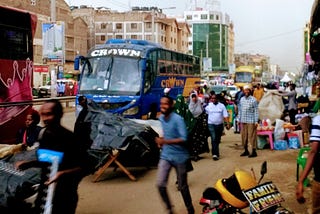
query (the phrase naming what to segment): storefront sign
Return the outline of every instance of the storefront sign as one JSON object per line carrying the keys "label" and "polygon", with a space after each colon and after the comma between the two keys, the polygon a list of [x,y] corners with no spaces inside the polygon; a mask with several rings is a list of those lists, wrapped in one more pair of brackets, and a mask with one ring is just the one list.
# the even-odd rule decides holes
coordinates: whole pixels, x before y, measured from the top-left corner
{"label": "storefront sign", "polygon": [[49,71],[48,66],[38,65],[34,65],[33,68],[34,72],[46,72],[47,73]]}

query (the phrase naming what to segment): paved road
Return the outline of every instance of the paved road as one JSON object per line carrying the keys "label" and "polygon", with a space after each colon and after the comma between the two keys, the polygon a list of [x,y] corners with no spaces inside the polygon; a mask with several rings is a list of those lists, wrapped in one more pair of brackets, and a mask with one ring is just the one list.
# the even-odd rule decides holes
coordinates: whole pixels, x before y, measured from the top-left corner
{"label": "paved road", "polygon": [[[232,175],[235,169],[249,170],[253,168],[257,177],[259,177],[260,167],[263,161],[267,160],[268,164],[268,171],[263,181],[268,181],[272,180],[280,190],[286,201],[282,204],[298,214],[304,214],[308,213],[308,207],[310,207],[310,203],[300,205],[295,201],[296,171],[296,159],[298,150],[272,151],[268,149],[258,150],[258,157],[253,159],[238,156],[242,151],[240,145],[240,135],[234,133],[230,129],[222,139],[221,150],[221,159],[218,161],[213,161],[208,153],[202,155],[203,159],[193,163],[194,169],[189,175],[188,179],[193,200],[196,209],[196,213],[201,213],[201,207],[198,203],[204,189],[209,186],[213,186],[219,178],[228,177]],[[155,186],[156,173],[157,169],[135,168],[129,168],[130,172],[137,178],[137,181],[132,181],[119,169],[113,172],[113,168],[108,168],[104,174],[101,181],[94,183],[92,182],[93,176],[86,177],[81,183],[79,187],[79,202],[77,210],[77,214],[134,214],[146,213],[159,214],[165,213]],[[172,170],[168,189],[177,214],[186,214],[180,193],[176,189],[174,184],[175,180],[175,172]],[[72,129],[75,120],[73,112],[69,110],[65,115],[62,122],[67,127]],[[306,192],[307,200],[310,201],[310,188],[306,188]],[[247,209],[245,212],[249,213]]]}

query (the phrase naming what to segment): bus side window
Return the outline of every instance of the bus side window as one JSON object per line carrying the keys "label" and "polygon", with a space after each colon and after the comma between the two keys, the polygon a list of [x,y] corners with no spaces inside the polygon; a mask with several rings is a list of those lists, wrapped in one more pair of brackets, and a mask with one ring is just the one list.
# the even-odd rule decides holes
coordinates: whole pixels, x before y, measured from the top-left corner
{"label": "bus side window", "polygon": [[176,64],[174,63],[172,64],[173,70],[174,75],[175,74],[179,74],[177,68]]}
{"label": "bus side window", "polygon": [[168,74],[173,74],[173,66],[171,61],[169,62],[167,62],[166,65],[166,70]]}
{"label": "bus side window", "polygon": [[183,69],[183,65],[179,64],[178,63],[177,68],[178,74],[187,74],[185,73],[184,73]]}
{"label": "bus side window", "polygon": [[144,92],[145,94],[150,88],[154,78],[155,78],[155,76],[152,62],[153,61],[149,60],[148,59],[145,73],[144,79],[145,77]]}
{"label": "bus side window", "polygon": [[189,66],[189,69],[188,74],[189,74],[193,75],[194,71],[193,73],[193,67],[191,66]]}
{"label": "bus side window", "polygon": [[166,66],[164,62],[159,62],[159,73],[161,74],[165,74],[166,72]]}

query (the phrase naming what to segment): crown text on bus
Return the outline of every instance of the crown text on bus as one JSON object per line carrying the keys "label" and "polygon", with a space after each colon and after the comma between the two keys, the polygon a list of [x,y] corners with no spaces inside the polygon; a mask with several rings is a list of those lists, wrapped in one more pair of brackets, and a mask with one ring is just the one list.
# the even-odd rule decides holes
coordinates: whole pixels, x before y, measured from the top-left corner
{"label": "crown text on bus", "polygon": [[185,83],[184,80],[180,79],[177,79],[173,77],[171,77],[167,79],[161,81],[161,87],[164,88],[182,87],[184,87]]}
{"label": "crown text on bus", "polygon": [[102,56],[113,55],[127,56],[136,57],[140,57],[141,55],[141,51],[134,50],[130,49],[118,49],[115,48],[111,49],[103,49],[95,50],[91,52],[91,56],[94,57]]}

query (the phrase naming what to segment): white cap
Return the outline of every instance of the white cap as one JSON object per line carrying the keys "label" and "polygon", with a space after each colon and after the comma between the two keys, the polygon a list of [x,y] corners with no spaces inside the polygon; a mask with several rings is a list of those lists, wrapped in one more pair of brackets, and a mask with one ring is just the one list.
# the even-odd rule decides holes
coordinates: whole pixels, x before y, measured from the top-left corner
{"label": "white cap", "polygon": [[243,88],[244,90],[248,89],[251,90],[251,87],[249,85],[245,85]]}
{"label": "white cap", "polygon": [[164,94],[169,94],[169,93],[171,89],[172,88],[165,88],[164,90]]}

